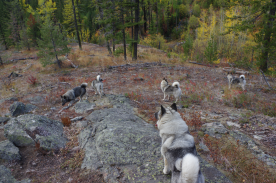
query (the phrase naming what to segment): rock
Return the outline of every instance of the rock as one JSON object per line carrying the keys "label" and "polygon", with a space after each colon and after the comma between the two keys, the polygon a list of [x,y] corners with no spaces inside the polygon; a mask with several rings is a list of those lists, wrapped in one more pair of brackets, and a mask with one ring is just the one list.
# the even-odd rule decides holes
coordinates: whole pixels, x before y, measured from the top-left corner
{"label": "rock", "polygon": [[27,100],[32,104],[41,104],[45,102],[45,98],[41,96],[33,96],[35,97],[30,97],[25,100]]}
{"label": "rock", "polygon": [[202,126],[202,131],[203,129],[204,133],[209,135],[213,137],[220,138],[222,133],[223,134],[224,134],[228,133],[228,131],[221,123],[217,122],[212,122],[214,123],[207,123]]}
{"label": "rock", "polygon": [[229,126],[234,126],[238,128],[242,128],[241,127],[239,124],[231,122],[232,121],[228,121],[225,123]]}
{"label": "rock", "polygon": [[20,160],[21,157],[19,153],[19,149],[16,146],[15,147],[13,143],[8,140],[6,140],[1,142],[0,143],[0,157],[1,159],[10,160]]}
{"label": "rock", "polygon": [[11,119],[7,117],[0,117],[0,125],[1,125],[9,121]]}
{"label": "rock", "polygon": [[0,183],[31,183],[31,180],[27,179],[21,180],[22,181],[17,181],[12,175],[10,170],[3,165],[0,165],[0,174],[1,180],[0,178]]}
{"label": "rock", "polygon": [[17,146],[21,147],[24,146],[32,146],[36,144],[34,143],[39,141],[40,147],[48,150],[53,149],[58,149],[64,147],[66,143],[66,139],[63,135],[63,124],[59,121],[52,120],[44,116],[31,114],[25,114],[13,119],[7,124],[4,127],[4,133],[6,138],[7,138]]}
{"label": "rock", "polygon": [[83,116],[80,116],[76,117],[70,120],[73,122],[76,121],[83,119]]}
{"label": "rock", "polygon": [[262,140],[263,138],[257,135],[253,135],[254,138],[258,140]]}
{"label": "rock", "polygon": [[[105,182],[146,182],[153,183],[157,182],[168,183],[171,181],[171,177],[163,174],[163,159],[160,151],[161,141],[158,130],[135,115],[128,99],[122,96],[108,95],[105,99],[105,104],[109,103],[114,107],[111,108],[93,111],[86,119],[89,123],[89,126],[82,130],[79,136],[79,145],[85,152],[85,157],[81,167],[84,168],[100,171],[103,175]],[[210,183],[222,180],[221,182],[231,182],[215,168],[205,162],[204,167],[201,169],[206,177],[206,174]]]}
{"label": "rock", "polygon": [[76,122],[76,127],[81,128],[83,128],[87,127],[88,123],[87,121],[81,121],[77,123]]}
{"label": "rock", "polygon": [[206,145],[202,142],[199,143],[199,148],[205,152],[209,152],[210,151]]}
{"label": "rock", "polygon": [[86,112],[90,110],[93,110],[95,106],[95,104],[93,103],[88,102],[90,101],[84,100],[86,101],[79,102],[74,105],[75,112],[81,114]]}
{"label": "rock", "polygon": [[20,115],[25,114],[29,112],[30,112],[36,108],[36,106],[29,104],[26,105],[21,102],[14,102],[10,107],[10,112],[11,116],[16,117]]}

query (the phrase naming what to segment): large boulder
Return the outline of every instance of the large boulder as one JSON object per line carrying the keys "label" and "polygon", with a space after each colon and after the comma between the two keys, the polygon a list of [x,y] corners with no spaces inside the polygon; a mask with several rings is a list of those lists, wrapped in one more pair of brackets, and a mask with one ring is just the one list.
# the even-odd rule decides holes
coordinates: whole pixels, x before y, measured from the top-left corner
{"label": "large boulder", "polygon": [[[158,130],[135,115],[128,99],[123,96],[107,95],[108,102],[103,99],[103,105],[110,104],[114,107],[95,111],[85,118],[87,119],[89,125],[79,133],[79,144],[85,151],[85,157],[82,164],[82,168],[102,171],[105,182],[142,182],[153,183],[158,182],[169,183],[171,178],[169,175],[164,175],[162,171],[164,166],[162,156],[160,151],[161,145],[161,139]],[[200,158],[203,173],[209,182],[231,182],[220,172],[215,168]],[[95,104],[101,104],[100,102],[96,101]]]}
{"label": "large boulder", "polygon": [[66,139],[63,134],[63,124],[59,121],[52,120],[44,116],[31,114],[26,114],[20,116],[16,118],[11,119],[4,127],[4,133],[6,138],[7,138],[17,146],[31,146],[35,145],[35,141],[40,143],[40,147],[48,150],[53,149],[58,149],[64,147],[66,143]]}
{"label": "large boulder", "polygon": [[203,125],[202,124],[202,129],[204,132],[204,133],[209,135],[213,137],[220,138],[222,134],[227,134],[228,132],[228,130],[223,126],[224,125],[218,122],[214,122],[212,123],[207,123]]}
{"label": "large boulder", "polygon": [[10,170],[3,165],[0,165],[0,183],[31,183],[31,180],[27,179],[21,180],[22,181],[17,181],[12,175]]}
{"label": "large boulder", "polygon": [[94,109],[95,105],[94,103],[90,103],[88,100],[84,100],[84,101],[76,103],[74,106],[75,112],[81,114]]}
{"label": "large boulder", "polygon": [[0,157],[1,159],[10,160],[20,160],[21,157],[19,153],[19,149],[16,146],[15,147],[13,143],[8,140],[6,140],[1,142],[0,143]]}
{"label": "large boulder", "polygon": [[10,112],[11,116],[16,117],[20,115],[28,113],[32,111],[37,107],[31,104],[26,104],[26,105],[21,102],[14,102],[10,107]]}
{"label": "large boulder", "polygon": [[7,117],[0,117],[0,125],[1,125],[9,121],[11,119]]}

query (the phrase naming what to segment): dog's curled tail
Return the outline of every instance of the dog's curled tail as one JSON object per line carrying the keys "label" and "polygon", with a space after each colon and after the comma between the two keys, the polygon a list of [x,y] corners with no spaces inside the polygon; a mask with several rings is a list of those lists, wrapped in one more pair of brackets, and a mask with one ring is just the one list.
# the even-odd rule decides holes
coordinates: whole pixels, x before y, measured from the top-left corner
{"label": "dog's curled tail", "polygon": [[182,164],[181,169],[182,167],[181,173],[181,177],[182,181],[180,182],[187,183],[196,183],[198,179],[199,169],[200,171],[199,161],[198,157],[194,156],[194,155],[189,153],[184,156],[182,160]]}
{"label": "dog's curled tail", "polygon": [[87,87],[87,83],[82,83],[81,86],[82,88],[86,88]]}
{"label": "dog's curled tail", "polygon": [[177,81],[173,83],[172,86],[178,88],[179,88],[180,85],[179,82],[178,83]]}

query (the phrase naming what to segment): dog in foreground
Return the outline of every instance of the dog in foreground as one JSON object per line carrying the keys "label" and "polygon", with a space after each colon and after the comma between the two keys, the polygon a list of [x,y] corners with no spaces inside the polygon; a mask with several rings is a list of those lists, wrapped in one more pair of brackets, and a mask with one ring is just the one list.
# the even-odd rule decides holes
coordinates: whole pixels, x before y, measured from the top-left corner
{"label": "dog in foreground", "polygon": [[164,108],[161,104],[161,110],[154,115],[157,119],[157,126],[159,130],[160,137],[162,138],[162,142],[161,153],[164,159],[164,167],[163,172],[164,174],[172,173],[171,183],[204,183],[205,181],[204,177],[200,170],[199,159],[198,160],[194,139],[189,133],[187,124],[185,122],[177,111],[176,103],[172,103],[171,107]]}
{"label": "dog in foreground", "polygon": [[241,86],[244,92],[246,83],[245,77],[244,75],[240,75],[240,77],[238,78],[232,77],[234,76],[230,73],[228,73],[227,77],[229,85],[229,89],[231,89],[231,86],[234,85],[241,85]]}
{"label": "dog in foreground", "polygon": [[166,98],[167,95],[169,100],[170,96],[170,95],[174,95],[175,99],[176,99],[175,104],[181,96],[182,91],[181,93],[181,91],[179,82],[175,82],[171,85],[169,85],[167,80],[168,79],[164,78],[163,79],[161,82],[161,89],[164,94],[164,96],[163,100],[167,99]]}
{"label": "dog in foreground", "polygon": [[93,80],[91,84],[91,86],[95,91],[96,96],[97,94],[101,94],[100,95],[101,98],[103,94],[104,96],[103,89],[103,81],[100,76],[101,75],[97,75],[96,80]]}
{"label": "dog in foreground", "polygon": [[69,104],[70,107],[77,97],[80,97],[80,101],[82,101],[82,97],[86,94],[86,91],[87,83],[82,83],[81,85],[72,89],[67,91],[66,93],[61,96],[62,102],[62,106],[64,106],[67,102],[71,102]]}

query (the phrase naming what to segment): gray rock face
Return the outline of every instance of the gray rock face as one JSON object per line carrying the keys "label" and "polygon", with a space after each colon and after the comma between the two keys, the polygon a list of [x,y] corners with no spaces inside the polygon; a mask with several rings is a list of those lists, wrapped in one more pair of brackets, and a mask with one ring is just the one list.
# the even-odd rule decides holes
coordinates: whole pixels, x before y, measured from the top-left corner
{"label": "gray rock face", "polygon": [[31,180],[27,179],[21,180],[22,181],[17,181],[12,175],[10,170],[4,166],[2,165],[0,165],[0,183],[31,183]]}
{"label": "gray rock face", "polygon": [[[154,183],[156,182],[169,183],[171,178],[169,175],[164,175],[162,171],[164,166],[162,156],[160,151],[161,141],[158,130],[154,128],[154,126],[147,123],[140,118],[134,115],[133,109],[129,104],[128,99],[122,96],[107,95],[109,103],[113,105],[113,108],[98,110],[91,113],[86,119],[89,123],[89,126],[84,129],[79,135],[79,144],[85,151],[85,157],[81,168],[85,168],[102,171],[105,182],[141,182]],[[215,168],[205,162],[204,166],[201,170],[210,182],[218,180],[226,180],[220,182],[231,182]],[[216,170],[216,175],[214,175],[214,170]],[[208,171],[210,172],[208,176]],[[211,175],[212,172],[214,176]]]}
{"label": "gray rock face", "polygon": [[52,120],[44,116],[29,114],[25,114],[13,119],[7,124],[4,127],[4,133],[6,138],[7,138],[17,146],[32,146],[36,144],[34,143],[39,141],[40,147],[48,150],[53,149],[58,149],[64,147],[66,143],[66,139],[63,135],[63,124],[58,121]]}
{"label": "gray rock face", "polygon": [[0,117],[0,125],[1,125],[10,120],[10,118],[6,117]]}
{"label": "gray rock face", "polygon": [[90,103],[89,101],[85,100],[86,101],[79,102],[74,105],[75,111],[77,113],[81,114],[87,112],[85,111],[93,110],[95,105],[94,103]]}
{"label": "gray rock face", "polygon": [[224,134],[228,133],[228,131],[221,123],[217,122],[212,122],[214,123],[207,123],[202,126],[202,131],[203,129],[204,133],[209,135],[213,137],[220,138],[222,133],[223,134]]}
{"label": "gray rock face", "polygon": [[34,96],[36,97],[31,97],[26,99],[32,104],[40,104],[44,102],[45,102],[45,97],[39,96]]}
{"label": "gray rock face", "polygon": [[15,147],[13,143],[8,140],[6,140],[1,142],[0,143],[0,157],[1,159],[10,160],[20,160],[21,157],[19,153],[19,149],[16,146]]}
{"label": "gray rock face", "polygon": [[20,115],[25,114],[29,112],[30,112],[36,108],[36,106],[30,104],[26,104],[26,105],[21,102],[14,102],[10,107],[10,112],[11,116],[16,117]]}
{"label": "gray rock face", "polygon": [[234,130],[229,133],[231,136],[246,146],[258,159],[266,163],[267,165],[276,167],[276,158],[275,156],[271,156],[267,154],[261,149],[258,146],[251,138],[241,132],[237,130]]}

